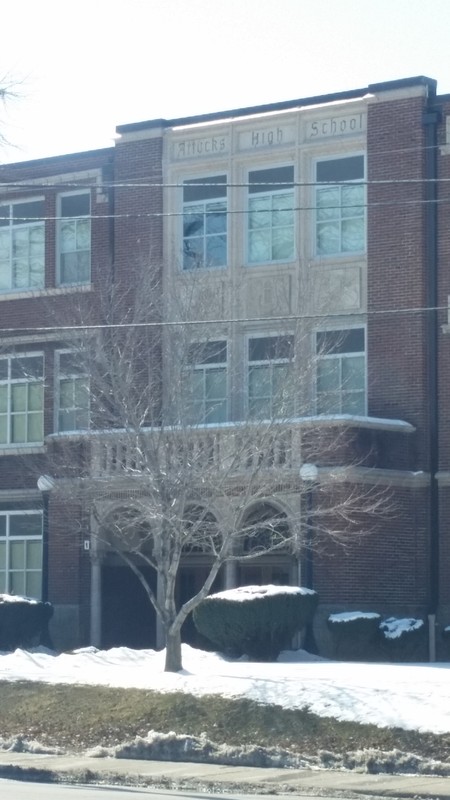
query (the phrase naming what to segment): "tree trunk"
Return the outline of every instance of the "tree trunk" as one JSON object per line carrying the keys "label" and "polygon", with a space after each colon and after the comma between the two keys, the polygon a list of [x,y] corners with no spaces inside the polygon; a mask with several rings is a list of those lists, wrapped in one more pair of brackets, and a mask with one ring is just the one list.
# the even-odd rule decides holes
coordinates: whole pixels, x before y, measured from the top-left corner
{"label": "tree trunk", "polygon": [[172,672],[177,672],[182,670],[181,639],[181,630],[178,626],[176,630],[168,629],[166,636],[166,648],[165,671]]}

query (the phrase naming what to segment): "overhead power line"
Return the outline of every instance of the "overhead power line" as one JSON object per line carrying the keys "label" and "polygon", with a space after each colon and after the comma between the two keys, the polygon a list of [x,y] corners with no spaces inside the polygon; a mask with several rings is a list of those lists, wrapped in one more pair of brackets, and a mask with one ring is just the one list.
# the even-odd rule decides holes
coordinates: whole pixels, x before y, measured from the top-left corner
{"label": "overhead power line", "polygon": [[115,329],[146,328],[177,328],[187,326],[202,326],[231,324],[268,323],[281,323],[286,324],[299,322],[303,320],[310,321],[328,319],[342,319],[354,317],[361,318],[412,314],[417,315],[438,312],[449,312],[449,306],[415,307],[385,309],[378,309],[366,311],[337,312],[333,313],[281,315],[277,316],[237,317],[211,319],[147,321],[143,322],[107,323],[64,325],[0,328],[0,335],[19,334],[32,334],[87,331]]}

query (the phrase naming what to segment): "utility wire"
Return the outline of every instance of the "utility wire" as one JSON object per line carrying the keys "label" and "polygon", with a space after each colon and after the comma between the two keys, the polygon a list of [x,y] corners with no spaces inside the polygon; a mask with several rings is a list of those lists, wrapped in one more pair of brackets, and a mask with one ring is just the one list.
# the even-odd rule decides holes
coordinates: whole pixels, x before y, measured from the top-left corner
{"label": "utility wire", "polygon": [[440,311],[449,313],[449,306],[436,306],[432,307],[414,307],[387,309],[379,309],[368,311],[339,312],[315,314],[305,314],[272,316],[223,318],[203,320],[171,320],[144,322],[109,323],[45,326],[35,326],[16,328],[0,328],[0,335],[9,334],[26,334],[79,331],[86,331],[116,329],[145,328],[177,328],[182,327],[233,324],[245,324],[257,322],[272,323],[282,323],[286,324],[306,320],[312,321],[318,319],[340,319],[354,317],[358,318],[412,314],[417,315]]}

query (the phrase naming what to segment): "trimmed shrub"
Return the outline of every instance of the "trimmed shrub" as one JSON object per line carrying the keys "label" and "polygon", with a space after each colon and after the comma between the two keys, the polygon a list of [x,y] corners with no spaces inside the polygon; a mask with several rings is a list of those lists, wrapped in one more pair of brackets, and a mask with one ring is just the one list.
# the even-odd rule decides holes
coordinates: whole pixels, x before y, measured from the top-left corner
{"label": "trimmed shrub", "polygon": [[312,620],[318,601],[317,592],[299,587],[267,585],[269,586],[245,586],[208,596],[193,612],[194,623],[199,633],[206,637],[220,651],[236,657],[246,654],[253,661],[275,661],[281,651],[290,647],[293,635],[302,629]]}
{"label": "trimmed shrub", "polygon": [[416,661],[423,660],[426,656],[427,641],[426,640],[426,627],[422,619],[410,618],[401,618],[389,617],[379,625],[382,636],[383,647],[390,660],[398,662]]}
{"label": "trimmed shrub", "polygon": [[335,657],[344,660],[366,661],[376,657],[377,643],[379,637],[379,627],[381,618],[380,614],[372,612],[353,611],[331,614],[328,618],[327,623],[333,639]]}
{"label": "trimmed shrub", "polygon": [[48,625],[53,613],[53,608],[51,604],[37,601],[32,599],[10,595],[0,595],[0,650],[9,651],[19,648],[28,648],[42,644],[51,647]]}

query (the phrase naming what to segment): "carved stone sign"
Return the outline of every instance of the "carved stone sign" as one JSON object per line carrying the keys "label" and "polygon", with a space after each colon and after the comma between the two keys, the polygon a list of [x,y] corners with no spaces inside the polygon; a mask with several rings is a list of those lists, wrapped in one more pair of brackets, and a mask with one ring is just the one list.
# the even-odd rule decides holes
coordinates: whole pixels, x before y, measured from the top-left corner
{"label": "carved stone sign", "polygon": [[239,137],[239,150],[253,150],[263,148],[271,148],[289,144],[295,141],[295,126],[291,125],[273,125],[275,126],[261,128],[261,127],[256,128],[241,133]]}
{"label": "carved stone sign", "polygon": [[175,141],[173,145],[173,158],[176,160],[193,158],[198,157],[222,155],[228,152],[229,146],[228,136],[224,135],[218,135],[199,138],[189,138]]}
{"label": "carved stone sign", "polygon": [[350,115],[325,117],[311,120],[306,122],[306,139],[310,141],[323,138],[353,135],[365,131],[366,127],[366,116],[363,112]]}

